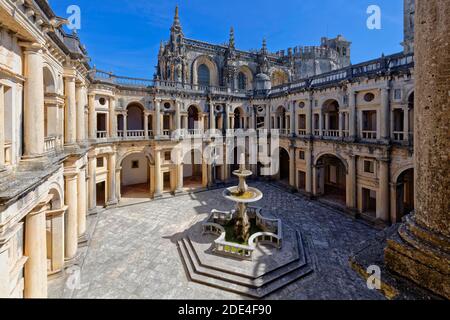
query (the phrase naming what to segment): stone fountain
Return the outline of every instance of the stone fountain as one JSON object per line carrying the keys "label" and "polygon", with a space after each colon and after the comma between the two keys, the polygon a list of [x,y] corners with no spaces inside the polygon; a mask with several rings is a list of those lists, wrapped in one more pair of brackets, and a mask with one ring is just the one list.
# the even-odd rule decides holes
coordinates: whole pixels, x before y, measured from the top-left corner
{"label": "stone fountain", "polygon": [[247,210],[249,204],[259,201],[263,196],[261,192],[258,189],[249,187],[246,182],[246,178],[252,175],[252,172],[245,168],[245,155],[241,153],[240,166],[239,170],[234,171],[233,174],[239,178],[239,182],[238,186],[231,187],[224,190],[223,195],[226,199],[230,200],[236,203],[236,213],[234,219],[234,232],[237,239],[243,242],[248,242],[250,235],[250,222]]}
{"label": "stone fountain", "polygon": [[310,274],[313,270],[308,258],[307,250],[304,246],[301,234],[287,226],[282,226],[281,220],[267,217],[262,215],[262,209],[250,205],[264,198],[262,192],[256,188],[247,186],[246,179],[253,173],[245,168],[245,156],[242,155],[239,162],[239,169],[232,173],[239,178],[239,185],[224,189],[223,196],[227,199],[235,203],[235,209],[228,211],[212,210],[205,220],[200,216],[194,218],[189,227],[177,241],[177,246],[189,279],[195,282],[255,298],[261,298],[281,288]]}

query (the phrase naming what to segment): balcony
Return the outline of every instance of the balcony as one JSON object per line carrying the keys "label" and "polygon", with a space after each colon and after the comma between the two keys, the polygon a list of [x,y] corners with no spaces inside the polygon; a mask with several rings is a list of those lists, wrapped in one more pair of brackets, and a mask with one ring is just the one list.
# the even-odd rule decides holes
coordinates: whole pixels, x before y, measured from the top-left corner
{"label": "balcony", "polygon": [[314,130],[314,136],[320,136],[320,130]]}
{"label": "balcony", "polygon": [[46,137],[44,140],[44,152],[47,153],[54,152],[56,149],[56,142],[57,138],[55,137]]}
{"label": "balcony", "polygon": [[405,136],[403,131],[394,131],[393,134],[393,140],[396,142],[401,142],[405,140]]}
{"label": "balcony", "polygon": [[307,133],[306,129],[299,129],[298,131],[298,135],[301,136],[306,136],[307,134]]}
{"label": "balcony", "polygon": [[107,131],[97,131],[97,139],[106,139],[107,137]]}
{"label": "balcony", "polygon": [[290,133],[290,129],[278,129],[279,131],[279,135],[282,136],[289,136],[291,132]]}
{"label": "balcony", "polygon": [[336,138],[340,136],[339,131],[340,130],[325,130],[324,132],[324,136],[327,137],[331,137]]}
{"label": "balcony", "polygon": [[126,134],[126,138],[135,139],[141,139],[145,137],[145,130],[127,130]]}
{"label": "balcony", "polygon": [[371,131],[366,130],[362,131],[362,138],[366,140],[376,140],[377,138],[377,131]]}

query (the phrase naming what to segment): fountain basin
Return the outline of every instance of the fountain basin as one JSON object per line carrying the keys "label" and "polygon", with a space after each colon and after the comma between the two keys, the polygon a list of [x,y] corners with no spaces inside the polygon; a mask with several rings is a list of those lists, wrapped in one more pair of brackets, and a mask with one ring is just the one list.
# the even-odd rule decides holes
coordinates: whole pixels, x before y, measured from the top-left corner
{"label": "fountain basin", "polygon": [[262,199],[263,195],[262,192],[255,188],[249,187],[248,187],[247,191],[243,193],[239,192],[239,187],[235,186],[234,187],[230,187],[224,190],[223,192],[223,196],[227,199],[234,202],[243,203],[251,203],[256,202]]}

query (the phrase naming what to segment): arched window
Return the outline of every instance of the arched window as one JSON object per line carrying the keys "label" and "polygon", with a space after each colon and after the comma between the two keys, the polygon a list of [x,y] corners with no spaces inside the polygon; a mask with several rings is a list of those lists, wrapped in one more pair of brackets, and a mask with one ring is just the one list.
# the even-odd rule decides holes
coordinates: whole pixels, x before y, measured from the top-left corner
{"label": "arched window", "polygon": [[209,86],[210,84],[210,71],[208,67],[204,64],[201,64],[198,68],[198,84],[201,86]]}
{"label": "arched window", "polygon": [[238,89],[243,90],[245,90],[247,86],[247,79],[244,73],[240,72],[238,75]]}

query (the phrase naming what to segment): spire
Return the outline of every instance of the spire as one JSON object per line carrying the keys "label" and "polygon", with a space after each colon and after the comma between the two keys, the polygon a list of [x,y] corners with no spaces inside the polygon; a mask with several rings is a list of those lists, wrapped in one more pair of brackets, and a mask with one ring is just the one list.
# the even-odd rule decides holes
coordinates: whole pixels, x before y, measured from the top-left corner
{"label": "spire", "polygon": [[173,26],[180,26],[179,13],[179,9],[178,4],[175,9],[175,13],[174,18]]}
{"label": "spire", "polygon": [[234,29],[232,26],[230,29],[230,36],[229,43],[229,47],[234,49],[235,47],[235,42]]}
{"label": "spire", "polygon": [[262,51],[263,53],[267,53],[267,43],[265,38],[263,38],[262,47]]}

